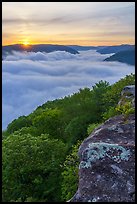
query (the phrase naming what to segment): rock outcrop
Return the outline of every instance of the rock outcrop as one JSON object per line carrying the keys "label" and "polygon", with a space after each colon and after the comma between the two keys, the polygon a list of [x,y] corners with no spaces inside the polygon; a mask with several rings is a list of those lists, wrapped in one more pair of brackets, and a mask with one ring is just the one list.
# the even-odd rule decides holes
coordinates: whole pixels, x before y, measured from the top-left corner
{"label": "rock outcrop", "polygon": [[128,97],[128,96],[132,96],[135,97],[135,85],[128,85],[130,86],[125,86],[122,92],[121,93],[122,97],[124,95]]}
{"label": "rock outcrop", "polygon": [[135,107],[135,85],[131,85],[129,86],[125,86],[121,93],[121,99],[118,104],[120,105],[124,104],[127,100],[130,101],[131,101],[131,105],[134,109]]}
{"label": "rock outcrop", "polygon": [[79,149],[78,153],[80,158],[79,171],[79,183],[77,192],[69,202],[135,202],[135,114],[131,114],[127,117],[121,115],[111,118],[99,127],[95,129],[89,137],[84,140]]}

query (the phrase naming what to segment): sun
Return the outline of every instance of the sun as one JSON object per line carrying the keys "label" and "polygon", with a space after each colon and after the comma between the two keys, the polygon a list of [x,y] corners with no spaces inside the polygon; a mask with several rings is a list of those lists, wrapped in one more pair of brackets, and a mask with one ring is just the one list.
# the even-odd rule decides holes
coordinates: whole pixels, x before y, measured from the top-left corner
{"label": "sun", "polygon": [[23,45],[28,46],[30,43],[28,41],[24,41],[23,44]]}
{"label": "sun", "polygon": [[30,42],[28,39],[22,39],[24,40],[20,40],[19,43],[20,44],[21,44],[26,47],[27,47],[32,44]]}

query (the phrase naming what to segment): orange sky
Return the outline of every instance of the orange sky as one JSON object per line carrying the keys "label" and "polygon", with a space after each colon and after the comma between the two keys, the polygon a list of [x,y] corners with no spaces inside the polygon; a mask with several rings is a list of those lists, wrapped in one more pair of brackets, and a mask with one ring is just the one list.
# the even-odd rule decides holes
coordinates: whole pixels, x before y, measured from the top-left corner
{"label": "orange sky", "polygon": [[21,43],[42,44],[61,44],[68,45],[72,44],[83,45],[105,45],[128,44],[135,44],[135,2],[2,2],[2,44],[5,45]]}

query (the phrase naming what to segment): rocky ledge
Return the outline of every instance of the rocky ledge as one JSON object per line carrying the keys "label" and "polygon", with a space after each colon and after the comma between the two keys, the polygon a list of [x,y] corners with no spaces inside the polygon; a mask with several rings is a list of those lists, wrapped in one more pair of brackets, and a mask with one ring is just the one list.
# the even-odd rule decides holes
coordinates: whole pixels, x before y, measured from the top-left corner
{"label": "rocky ledge", "polygon": [[70,201],[71,202],[134,202],[135,184],[135,115],[132,114],[125,120],[124,116],[122,115],[114,117],[106,121],[103,125],[96,129],[94,131],[89,137],[84,140],[79,149],[78,153],[80,158],[79,173],[79,183],[78,190]]}
{"label": "rocky ledge", "polygon": [[135,202],[135,114],[131,114],[127,117],[121,115],[111,118],[99,127],[95,129],[89,137],[84,140],[79,149],[78,153],[80,158],[79,171],[79,182],[78,189],[76,193],[68,202]]}

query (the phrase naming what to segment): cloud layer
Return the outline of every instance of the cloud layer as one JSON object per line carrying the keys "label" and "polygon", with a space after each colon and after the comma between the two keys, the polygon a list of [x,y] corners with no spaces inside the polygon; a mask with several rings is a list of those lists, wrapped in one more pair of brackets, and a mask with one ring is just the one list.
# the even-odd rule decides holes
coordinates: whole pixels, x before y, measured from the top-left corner
{"label": "cloud layer", "polygon": [[81,88],[87,87],[92,88],[93,85],[100,80],[106,80],[111,84],[117,81],[121,78],[128,74],[135,72],[135,68],[136,67],[117,62],[103,62],[103,59],[111,55],[102,55],[94,51],[84,51],[77,55],[70,54],[64,51],[58,51],[50,53],[32,52],[28,53],[26,52],[22,53],[18,52],[14,52],[13,55],[10,55],[5,58],[2,63],[2,125],[4,130],[10,122],[14,119],[22,115],[26,115],[32,112],[37,106],[41,105],[47,101],[52,100],[66,96],[78,91]]}

